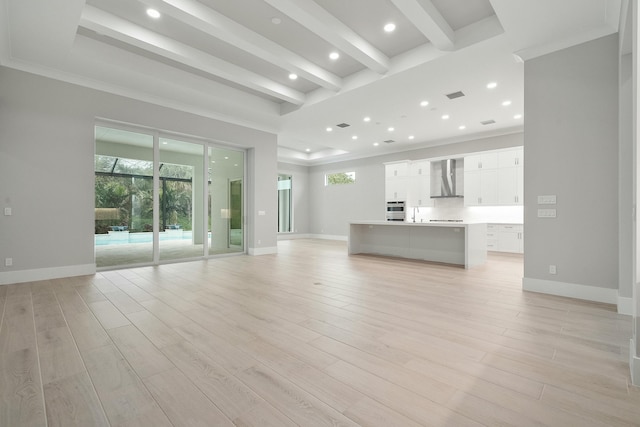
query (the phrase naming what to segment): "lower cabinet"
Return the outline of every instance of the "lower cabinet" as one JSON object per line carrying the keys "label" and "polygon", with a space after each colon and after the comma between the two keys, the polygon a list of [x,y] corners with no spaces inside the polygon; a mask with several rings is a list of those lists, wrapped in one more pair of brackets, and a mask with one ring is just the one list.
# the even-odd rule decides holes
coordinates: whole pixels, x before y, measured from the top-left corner
{"label": "lower cabinet", "polygon": [[523,224],[487,224],[487,250],[491,251],[517,253],[524,253],[524,247]]}

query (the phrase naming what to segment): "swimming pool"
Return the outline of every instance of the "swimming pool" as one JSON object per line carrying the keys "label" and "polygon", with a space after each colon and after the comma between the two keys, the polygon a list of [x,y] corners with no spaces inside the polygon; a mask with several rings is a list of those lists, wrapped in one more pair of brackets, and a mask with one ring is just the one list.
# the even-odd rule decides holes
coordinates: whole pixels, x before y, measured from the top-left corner
{"label": "swimming pool", "polygon": [[[124,231],[120,231],[116,232],[112,232],[109,234],[99,234],[95,235],[95,245],[99,246],[110,245],[144,243],[151,243],[153,240],[153,232],[143,232],[131,233]],[[178,240],[192,240],[192,231],[174,230],[166,232],[159,232],[159,241]]]}

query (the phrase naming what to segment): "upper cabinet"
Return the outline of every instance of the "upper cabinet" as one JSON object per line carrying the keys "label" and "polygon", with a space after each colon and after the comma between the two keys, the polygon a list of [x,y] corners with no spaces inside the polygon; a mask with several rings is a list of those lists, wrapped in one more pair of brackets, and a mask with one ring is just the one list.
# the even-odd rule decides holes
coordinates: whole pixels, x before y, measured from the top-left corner
{"label": "upper cabinet", "polygon": [[498,187],[498,203],[501,205],[523,205],[524,197],[524,172],[523,163],[524,165],[523,148],[510,150],[500,152],[498,158],[499,164]]}
{"label": "upper cabinet", "polygon": [[385,163],[385,176],[387,179],[391,178],[404,177],[408,176],[409,170],[409,161],[402,161],[398,162]]}
{"label": "upper cabinet", "polygon": [[409,172],[409,161],[402,161],[398,162],[385,163],[385,197],[386,201],[407,201],[408,188],[409,184],[408,176]]}
{"label": "upper cabinet", "polygon": [[494,169],[498,168],[498,153],[494,152],[488,152],[486,153],[482,153],[470,155],[464,157],[464,168],[465,172],[470,171],[477,170],[481,170]]}
{"label": "upper cabinet", "polygon": [[476,154],[465,157],[465,197],[464,202],[465,206],[498,205],[523,205],[523,148],[504,150]]}
{"label": "upper cabinet", "polygon": [[420,160],[422,161],[411,162],[409,169],[408,205],[414,207],[422,207],[433,206],[433,201],[430,196],[430,178],[431,162],[427,160]]}
{"label": "upper cabinet", "polygon": [[[512,206],[523,205],[524,197],[523,173],[524,159],[522,147],[476,153],[464,156],[464,174],[456,180],[460,187],[464,187],[464,206]],[[432,169],[430,160],[424,160],[412,161],[406,160],[394,162],[385,163],[385,196],[387,201],[405,201],[409,207],[434,206],[434,200],[431,196]],[[434,160],[436,165],[443,160]]]}

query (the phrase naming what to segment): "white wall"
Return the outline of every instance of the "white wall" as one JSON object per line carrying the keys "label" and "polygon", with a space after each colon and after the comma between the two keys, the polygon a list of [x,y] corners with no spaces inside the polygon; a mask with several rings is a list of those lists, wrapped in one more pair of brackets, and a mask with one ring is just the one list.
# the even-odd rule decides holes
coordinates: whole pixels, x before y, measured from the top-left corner
{"label": "white wall", "polygon": [[[525,289],[538,290],[561,294],[566,291],[575,297],[615,303],[617,298],[618,276],[618,43],[616,34],[530,60],[525,63],[525,160]],[[538,195],[557,195],[557,219],[537,218]],[[548,274],[550,264],[557,265],[557,275]]]}
{"label": "white wall", "polygon": [[[633,227],[633,206],[634,202],[633,187],[633,168],[634,160],[633,155],[632,118],[632,73],[631,54],[622,57],[620,62],[619,119],[619,167],[618,171],[619,201],[619,291],[620,297],[631,300],[634,280],[633,273],[634,252],[633,247],[633,236],[630,231]],[[624,312],[630,312],[631,306]]]}
{"label": "white wall", "polygon": [[[99,118],[218,141],[249,149],[247,227],[250,231],[248,245],[250,253],[274,252],[277,244],[276,222],[277,214],[276,186],[277,166],[277,140],[275,135],[102,92],[44,78],[0,66],[0,208],[12,207],[13,216],[0,216],[0,260],[11,257],[15,264],[10,268],[0,262],[0,284],[78,274],[88,274],[94,271],[93,233],[94,215],[94,119]],[[257,216],[257,210],[265,211],[265,216]]]}
{"label": "white wall", "polygon": [[[349,221],[366,220],[385,220],[385,174],[384,163],[399,160],[415,160],[435,158],[510,147],[521,146],[523,142],[523,134],[518,133],[502,136],[478,139],[464,142],[359,159],[309,167],[310,217],[310,234],[347,238]],[[324,186],[325,173],[356,171],[356,184]],[[439,201],[438,205],[443,209],[451,209],[450,202]]]}

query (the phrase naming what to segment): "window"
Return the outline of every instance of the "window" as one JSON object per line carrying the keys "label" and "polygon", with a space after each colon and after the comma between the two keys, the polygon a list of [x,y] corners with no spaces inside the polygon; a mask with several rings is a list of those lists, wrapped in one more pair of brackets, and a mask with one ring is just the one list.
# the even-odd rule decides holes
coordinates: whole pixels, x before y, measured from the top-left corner
{"label": "window", "polygon": [[278,177],[278,232],[283,233],[292,232],[292,176],[280,174]]}
{"label": "window", "polygon": [[325,175],[325,186],[331,185],[344,184],[350,184],[355,183],[355,172],[341,172],[339,173],[333,173]]}

